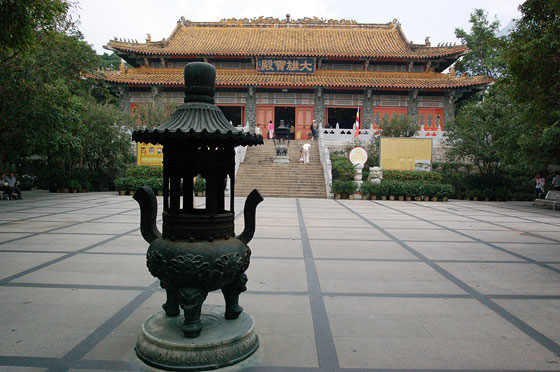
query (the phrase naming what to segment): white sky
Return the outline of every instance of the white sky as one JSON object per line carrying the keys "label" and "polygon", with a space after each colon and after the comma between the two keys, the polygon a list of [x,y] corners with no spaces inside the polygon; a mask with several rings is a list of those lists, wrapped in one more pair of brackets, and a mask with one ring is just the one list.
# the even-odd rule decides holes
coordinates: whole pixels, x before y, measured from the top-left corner
{"label": "white sky", "polygon": [[80,29],[83,33],[87,42],[93,45],[98,53],[109,52],[102,47],[115,37],[130,39],[136,39],[140,42],[145,42],[146,34],[150,33],[153,41],[168,37],[181,16],[192,21],[218,21],[223,18],[250,18],[262,16],[284,19],[287,12],[292,19],[315,16],[326,19],[353,19],[360,23],[387,23],[397,18],[408,40],[417,43],[423,43],[426,36],[430,36],[432,47],[439,43],[458,42],[454,34],[456,26],[470,31],[469,17],[476,8],[487,10],[490,19],[497,17],[503,29],[512,19],[521,17],[517,7],[524,1],[520,0],[465,0],[461,1],[447,0],[280,0],[158,0],[78,0],[79,4],[78,12],[81,22]]}

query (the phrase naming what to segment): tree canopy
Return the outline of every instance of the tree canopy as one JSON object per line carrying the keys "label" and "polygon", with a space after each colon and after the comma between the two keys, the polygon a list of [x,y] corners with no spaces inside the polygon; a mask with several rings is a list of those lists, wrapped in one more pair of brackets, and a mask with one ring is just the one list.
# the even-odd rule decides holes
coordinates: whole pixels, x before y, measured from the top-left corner
{"label": "tree canopy", "polygon": [[418,131],[418,127],[414,120],[406,115],[402,114],[400,115],[396,115],[389,120],[389,117],[385,118],[380,125],[380,129],[383,136],[392,137],[411,137],[415,135]]}
{"label": "tree canopy", "polygon": [[[99,65],[99,58],[90,45],[86,43],[70,16],[71,3],[61,0],[1,1],[2,19],[11,19],[5,39],[0,42],[3,60],[0,78],[0,131],[3,135],[3,142],[0,148],[0,166],[4,168],[18,166],[24,167],[29,158],[42,159],[47,163],[42,168],[64,172],[72,172],[78,169],[99,172],[122,165],[130,160],[131,147],[130,138],[124,139],[130,129],[131,121],[128,115],[118,110],[105,86],[93,80],[84,78],[84,74],[94,74]],[[18,37],[11,34],[23,29],[23,34]]]}
{"label": "tree canopy", "polygon": [[532,149],[527,149],[533,157],[545,157],[556,164],[560,164],[560,0],[528,0],[519,7],[523,15],[512,32],[504,56],[509,72],[508,82],[510,95],[515,102],[526,106],[523,116],[528,138],[532,145]]}
{"label": "tree canopy", "polygon": [[487,21],[487,14],[478,8],[471,16],[472,29],[468,34],[461,30],[456,31],[457,36],[465,40],[473,52],[472,58],[466,57],[457,62],[457,70],[466,73],[485,73],[495,78],[496,82],[485,93],[466,100],[458,110],[455,120],[446,126],[448,142],[452,147],[449,153],[450,158],[470,159],[481,168],[482,173],[493,174],[501,168],[513,166],[525,168],[528,173],[545,170],[552,164],[560,164],[560,0],[528,0],[520,6],[522,18],[516,21],[514,29],[508,37],[500,38],[495,36],[499,24],[495,21],[491,23]]}
{"label": "tree canopy", "polygon": [[470,16],[471,29],[470,33],[460,28],[455,29],[455,36],[460,39],[462,43],[468,46],[471,52],[455,63],[456,72],[463,74],[474,76],[479,75],[487,75],[496,78],[504,74],[505,64],[502,59],[503,50],[506,44],[505,38],[496,35],[499,30],[500,24],[496,18],[493,22],[488,21],[488,13],[481,9],[476,9]]}

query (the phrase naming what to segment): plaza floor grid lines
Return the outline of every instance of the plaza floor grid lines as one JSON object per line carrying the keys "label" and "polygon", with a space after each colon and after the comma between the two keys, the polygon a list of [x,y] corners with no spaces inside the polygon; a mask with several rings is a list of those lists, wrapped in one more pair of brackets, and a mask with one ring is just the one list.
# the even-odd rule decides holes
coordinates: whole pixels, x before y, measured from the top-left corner
{"label": "plaza floor grid lines", "polygon": [[[267,198],[258,206],[255,237],[249,244],[253,253],[248,275],[248,290],[240,298],[241,305],[254,317],[261,345],[252,357],[223,371],[279,372],[470,371],[560,371],[560,213],[521,202],[489,202],[451,201],[447,203],[423,202]],[[54,194],[39,191],[24,193],[24,200],[0,202],[0,372],[39,371],[154,371],[138,360],[133,350],[143,320],[160,309],[166,295],[144,264],[147,245],[139,233],[139,205],[129,196],[118,196],[114,193]],[[236,233],[243,231],[243,198],[237,198]],[[205,304],[224,304],[220,292],[210,293]],[[197,198],[198,206],[203,205],[203,198]]]}

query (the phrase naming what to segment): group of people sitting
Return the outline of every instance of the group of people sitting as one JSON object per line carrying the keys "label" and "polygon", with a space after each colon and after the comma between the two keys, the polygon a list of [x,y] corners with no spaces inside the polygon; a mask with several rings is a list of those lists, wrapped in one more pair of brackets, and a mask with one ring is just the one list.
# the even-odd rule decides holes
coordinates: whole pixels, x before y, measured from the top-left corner
{"label": "group of people sitting", "polygon": [[4,192],[9,196],[11,200],[22,199],[21,189],[17,186],[18,183],[13,172],[9,172],[9,176],[6,176],[6,173],[2,172],[0,175],[0,191]]}

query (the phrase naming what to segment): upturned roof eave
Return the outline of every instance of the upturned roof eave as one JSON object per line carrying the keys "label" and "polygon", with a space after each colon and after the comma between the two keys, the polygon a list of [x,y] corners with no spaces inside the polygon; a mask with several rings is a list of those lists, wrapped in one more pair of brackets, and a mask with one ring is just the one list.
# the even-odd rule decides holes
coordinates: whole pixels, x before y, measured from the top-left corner
{"label": "upturned roof eave", "polygon": [[[318,85],[331,87],[344,88],[357,88],[400,89],[455,89],[465,87],[474,87],[487,85],[493,82],[493,79],[471,82],[459,82],[452,84],[435,84],[431,85],[413,84],[381,84],[353,83],[347,84],[335,82]],[[312,88],[319,84],[315,82],[258,82],[246,80],[240,80],[235,82],[230,81],[224,82],[216,82],[216,87],[246,87],[252,85],[262,88],[282,87],[293,88]],[[126,80],[89,76],[92,78],[103,80],[113,84],[132,85],[162,86],[173,87],[181,87],[184,83],[177,81],[140,81],[130,79]]]}
{"label": "upturned roof eave", "polygon": [[428,55],[405,52],[403,54],[387,53],[364,53],[360,54],[309,52],[305,53],[301,52],[291,51],[280,52],[276,51],[264,51],[260,53],[232,52],[217,52],[212,50],[195,52],[171,50],[163,48],[158,50],[116,46],[111,43],[103,47],[118,54],[119,52],[123,54],[134,53],[140,56],[161,56],[165,57],[180,56],[184,57],[188,56],[197,57],[204,56],[227,57],[290,57],[288,56],[319,58],[319,57],[336,58],[378,59],[398,59],[407,60],[416,59],[425,60],[455,56],[458,58],[466,52],[469,52],[466,46],[462,49],[456,49]]}

